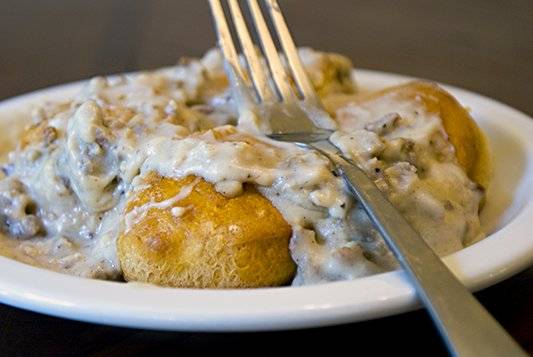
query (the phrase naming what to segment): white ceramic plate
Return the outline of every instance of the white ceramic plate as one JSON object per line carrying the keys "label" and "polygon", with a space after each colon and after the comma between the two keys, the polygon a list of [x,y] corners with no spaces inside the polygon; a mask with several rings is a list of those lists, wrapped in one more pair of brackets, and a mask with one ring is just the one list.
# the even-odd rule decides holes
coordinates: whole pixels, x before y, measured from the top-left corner
{"label": "white ceramic plate", "polygon": [[[355,280],[294,288],[290,287],[246,290],[211,290],[173,289],[137,284],[129,284],[77,278],[36,268],[0,256],[0,302],[43,313],[72,319],[114,325],[155,329],[196,331],[255,331],[322,326],[369,319],[394,314],[416,308],[417,302],[414,291],[402,273],[397,271]],[[482,216],[483,224],[492,234],[483,241],[445,258],[445,262],[470,289],[477,290],[496,283],[529,266],[533,259],[533,119],[505,105],[488,98],[463,90],[446,86],[471,112],[489,138],[495,161],[495,175]],[[80,88],[80,82],[39,91],[0,103],[0,133],[15,133],[21,130],[30,105],[48,98],[55,99],[70,96]],[[373,90],[403,82],[411,78],[378,72],[358,70],[356,76],[360,88]]]}

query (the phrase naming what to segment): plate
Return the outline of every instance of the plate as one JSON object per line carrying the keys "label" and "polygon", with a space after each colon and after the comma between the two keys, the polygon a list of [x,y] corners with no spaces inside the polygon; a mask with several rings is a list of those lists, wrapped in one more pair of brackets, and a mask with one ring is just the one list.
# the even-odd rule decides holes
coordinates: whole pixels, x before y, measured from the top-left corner
{"label": "plate", "polygon": [[[69,276],[33,267],[0,256],[0,301],[6,304],[42,313],[76,320],[120,326],[166,330],[195,331],[252,331],[290,329],[332,325],[381,317],[415,309],[418,305],[414,290],[401,270],[353,280],[311,286],[234,290],[172,289],[134,283],[123,283],[93,280]],[[496,283],[528,267],[533,260],[533,119],[514,109],[496,101],[468,91],[444,85],[461,103],[471,109],[472,114],[487,135],[494,155],[495,176],[488,193],[487,204],[482,213],[483,227],[492,234],[484,240],[444,258],[445,264],[472,290],[478,290]],[[58,99],[71,96],[79,90],[81,82],[41,90],[0,103],[0,133],[19,133],[24,126],[29,106],[47,99]],[[366,70],[357,70],[355,75],[360,87],[366,90],[373,90],[401,83],[414,78]],[[1,139],[8,146],[14,142],[11,135]],[[6,147],[0,149],[0,154],[5,153]]]}

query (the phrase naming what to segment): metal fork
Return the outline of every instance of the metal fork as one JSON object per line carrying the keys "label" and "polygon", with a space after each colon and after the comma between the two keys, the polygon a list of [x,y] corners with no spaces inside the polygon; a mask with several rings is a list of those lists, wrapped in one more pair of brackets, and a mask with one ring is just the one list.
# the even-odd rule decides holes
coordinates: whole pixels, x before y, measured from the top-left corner
{"label": "metal fork", "polygon": [[440,259],[379,190],[371,179],[353,163],[343,157],[328,139],[334,128],[330,119],[320,121],[326,128],[319,128],[310,118],[329,119],[304,69],[285,21],[276,0],[264,0],[298,91],[294,91],[290,80],[291,76],[285,69],[257,0],[247,1],[261,44],[262,52],[268,63],[269,71],[265,71],[265,67],[248,31],[238,0],[227,0],[229,8],[247,66],[242,67],[220,0],[209,0],[217,31],[218,43],[226,62],[226,71],[232,85],[233,95],[241,114],[250,111],[268,115],[269,127],[269,137],[319,151],[330,159],[356,199],[360,201],[367,213],[394,253],[415,287],[419,297],[428,310],[452,354],[460,356],[526,356],[518,345],[449,270]]}

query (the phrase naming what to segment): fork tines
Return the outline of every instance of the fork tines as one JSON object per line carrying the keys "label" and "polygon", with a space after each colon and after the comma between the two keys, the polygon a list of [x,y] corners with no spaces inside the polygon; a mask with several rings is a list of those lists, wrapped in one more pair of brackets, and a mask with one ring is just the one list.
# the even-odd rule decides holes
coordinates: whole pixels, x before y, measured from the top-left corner
{"label": "fork tines", "polygon": [[[232,36],[221,0],[209,0],[216,27],[219,44],[229,68],[237,78],[229,79],[234,82],[249,83],[246,78],[251,78],[259,103],[277,101],[289,102],[299,98],[305,102],[318,103],[317,97],[300,59],[297,50],[276,0],[264,0],[280,43],[291,73],[286,71],[257,0],[246,0],[261,45],[262,55],[258,51],[252,40],[238,0],[226,0],[229,6],[230,22],[232,18],[234,28],[240,43],[247,68],[243,68],[239,60],[239,56]],[[300,93],[294,93],[291,86],[293,81]],[[263,57],[267,60],[268,70],[264,64]]]}

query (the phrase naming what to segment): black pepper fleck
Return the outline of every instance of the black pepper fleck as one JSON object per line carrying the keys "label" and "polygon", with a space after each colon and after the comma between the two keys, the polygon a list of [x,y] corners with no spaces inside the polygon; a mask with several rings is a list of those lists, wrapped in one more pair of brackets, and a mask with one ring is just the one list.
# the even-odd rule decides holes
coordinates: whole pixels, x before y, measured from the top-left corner
{"label": "black pepper fleck", "polygon": [[449,211],[453,210],[454,208],[453,204],[448,200],[446,200],[444,204],[445,209]]}
{"label": "black pepper fleck", "polygon": [[12,172],[14,169],[14,165],[12,164],[6,164],[8,165],[1,166],[0,169],[6,176],[9,176]]}

